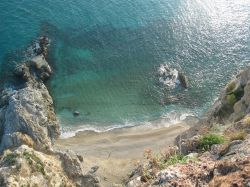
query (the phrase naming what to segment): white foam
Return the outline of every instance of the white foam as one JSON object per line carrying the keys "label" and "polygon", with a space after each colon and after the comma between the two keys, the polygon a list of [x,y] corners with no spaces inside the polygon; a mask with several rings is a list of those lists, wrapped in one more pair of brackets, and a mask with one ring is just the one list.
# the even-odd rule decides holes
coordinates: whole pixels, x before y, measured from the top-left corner
{"label": "white foam", "polygon": [[158,119],[153,121],[137,122],[138,123],[126,121],[125,120],[124,124],[110,126],[106,126],[100,127],[87,124],[79,125],[78,126],[73,128],[74,127],[68,128],[70,127],[62,128],[62,132],[60,138],[64,139],[72,137],[74,137],[77,133],[86,131],[90,131],[98,133],[106,132],[111,131],[116,129],[131,128],[131,127],[138,128],[142,127],[145,128],[150,128],[154,129],[166,127],[180,123],[186,120],[188,118],[186,117],[194,116],[196,116],[190,113],[177,113],[176,111],[172,111],[163,115]]}
{"label": "white foam", "polygon": [[167,64],[161,64],[159,68],[158,69],[158,75],[160,76],[159,78],[159,82],[165,86],[167,86],[173,88],[179,85],[180,84],[179,77],[179,72],[175,69],[169,68]]}
{"label": "white foam", "polygon": [[128,124],[120,125],[110,126],[102,127],[87,125],[86,124],[73,128],[63,128],[61,134],[60,138],[65,139],[65,138],[69,138],[74,136],[79,132],[90,131],[98,133],[106,132],[111,131],[117,129],[133,127],[136,125],[134,124]]}

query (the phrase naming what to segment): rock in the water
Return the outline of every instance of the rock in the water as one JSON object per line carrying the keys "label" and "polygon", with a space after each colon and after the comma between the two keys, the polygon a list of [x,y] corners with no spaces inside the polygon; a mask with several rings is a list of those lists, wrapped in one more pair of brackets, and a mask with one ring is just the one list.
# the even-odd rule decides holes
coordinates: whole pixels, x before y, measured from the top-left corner
{"label": "rock in the water", "polygon": [[188,88],[188,80],[186,76],[182,73],[179,73],[178,75],[181,86],[185,88]]}
{"label": "rock in the water", "polygon": [[184,88],[188,88],[188,82],[187,78],[184,74],[177,71],[177,69],[171,68],[166,64],[161,64],[159,68],[158,69],[157,73],[158,83],[163,86],[165,87],[174,88],[178,86],[182,86]]}
{"label": "rock in the water", "polygon": [[75,116],[79,116],[80,114],[80,112],[78,111],[74,111],[73,114]]}

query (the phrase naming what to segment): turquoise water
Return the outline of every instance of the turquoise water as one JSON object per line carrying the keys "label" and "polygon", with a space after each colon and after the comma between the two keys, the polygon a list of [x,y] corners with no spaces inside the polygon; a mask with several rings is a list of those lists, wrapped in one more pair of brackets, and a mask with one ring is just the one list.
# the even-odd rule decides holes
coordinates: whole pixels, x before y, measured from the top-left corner
{"label": "turquoise water", "polygon": [[[0,61],[2,74],[7,73],[6,68],[23,57],[22,50],[35,38],[41,34],[47,34],[52,40],[50,59],[55,73],[48,84],[54,100],[57,114],[62,124],[69,127],[81,125],[98,127],[103,126],[122,125],[153,120],[173,112],[180,113],[192,113],[199,116],[205,111],[218,95],[219,91],[231,77],[241,69],[247,66],[250,59],[250,0],[244,0],[139,0],[78,0],[72,1],[58,0],[30,1],[2,0],[0,4]],[[154,73],[161,63],[166,63],[182,72],[188,77],[190,86],[187,90],[181,89],[167,90],[155,84]],[[75,118],[72,113],[77,110],[81,114]],[[7,75],[1,77],[1,82],[6,82]],[[165,104],[161,105],[164,99]]]}

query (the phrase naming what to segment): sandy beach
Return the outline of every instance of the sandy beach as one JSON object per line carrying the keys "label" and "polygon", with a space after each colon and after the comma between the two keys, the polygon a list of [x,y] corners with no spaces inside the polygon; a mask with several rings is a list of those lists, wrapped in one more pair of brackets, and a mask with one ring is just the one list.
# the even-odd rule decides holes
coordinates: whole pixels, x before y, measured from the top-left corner
{"label": "sandy beach", "polygon": [[125,180],[128,175],[132,170],[137,162],[143,158],[143,153],[145,149],[149,148],[154,151],[158,152],[167,147],[174,144],[175,137],[189,128],[189,125],[183,122],[175,125],[154,129],[142,126],[129,128],[120,129],[99,133],[91,131],[86,131],[77,133],[76,136],[65,139],[59,139],[56,143],[56,147],[60,149],[70,149],[83,156],[84,160],[84,166],[87,172],[93,165],[100,166],[96,173],[101,179],[104,186],[111,186],[115,183],[120,183]]}

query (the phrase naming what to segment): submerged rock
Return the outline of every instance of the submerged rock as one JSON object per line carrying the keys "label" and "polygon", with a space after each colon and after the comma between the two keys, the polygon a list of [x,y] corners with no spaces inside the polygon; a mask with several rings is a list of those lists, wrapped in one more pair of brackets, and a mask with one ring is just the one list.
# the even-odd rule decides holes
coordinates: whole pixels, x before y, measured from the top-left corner
{"label": "submerged rock", "polygon": [[79,116],[80,114],[80,112],[78,111],[74,111],[73,114],[75,116]]}

